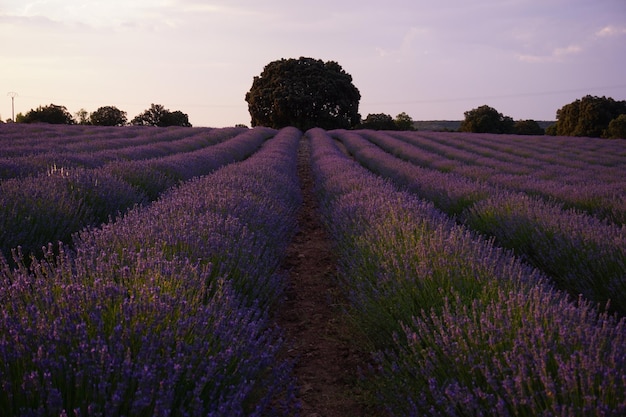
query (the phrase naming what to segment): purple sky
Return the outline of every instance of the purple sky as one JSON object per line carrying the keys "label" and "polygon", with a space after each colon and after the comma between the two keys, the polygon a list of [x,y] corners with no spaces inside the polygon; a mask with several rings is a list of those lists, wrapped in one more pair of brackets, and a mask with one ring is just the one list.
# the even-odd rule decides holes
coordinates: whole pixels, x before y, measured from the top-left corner
{"label": "purple sky", "polygon": [[0,118],[11,118],[11,99],[6,93],[15,91],[15,113],[52,103],[66,106],[72,114],[83,108],[91,112],[102,106],[113,105],[127,112],[130,119],[155,103],[187,113],[193,126],[226,126],[251,122],[244,97],[255,75],[259,75],[267,63],[282,58],[310,57],[337,61],[352,77],[361,94],[360,113],[408,114],[415,120],[462,120],[464,111],[486,104],[515,119],[554,120],[557,109],[587,94],[626,100],[626,0],[387,0],[383,2],[340,0],[297,1],[293,0],[232,0],[212,1],[190,0],[2,0],[0,7]]}

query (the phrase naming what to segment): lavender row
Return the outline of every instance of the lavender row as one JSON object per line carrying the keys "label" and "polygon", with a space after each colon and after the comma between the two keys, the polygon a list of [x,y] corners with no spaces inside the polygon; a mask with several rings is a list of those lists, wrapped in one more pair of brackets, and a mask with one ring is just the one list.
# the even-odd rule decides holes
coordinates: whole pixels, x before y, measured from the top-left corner
{"label": "lavender row", "polygon": [[[260,148],[253,156],[242,162],[226,166],[209,176],[195,178],[163,194],[160,199],[148,206],[133,208],[117,221],[78,233],[75,239],[77,253],[82,253],[84,248],[98,248],[92,255],[117,258],[122,262],[146,247],[157,247],[166,258],[182,256],[200,264],[213,265],[214,277],[229,276],[235,287],[250,300],[264,306],[273,302],[262,294],[278,293],[267,271],[275,270],[277,260],[290,240],[285,238],[293,228],[291,211],[298,203],[299,189],[294,189],[298,184],[291,172],[295,168],[293,159],[300,132],[296,129],[283,129]],[[234,269],[221,270],[222,257],[240,261],[228,264]]]}
{"label": "lavender row", "polygon": [[[605,146],[595,153],[607,160],[612,159],[611,165],[607,166],[593,160],[588,162],[581,159],[584,153],[577,155],[574,161],[571,154],[558,158],[542,155],[540,146],[527,147],[520,155],[513,154],[520,142],[512,139],[507,148],[510,152],[490,150],[492,136],[485,138],[480,135],[455,135],[408,133],[387,134],[382,132],[370,132],[362,131],[362,135],[388,152],[417,165],[446,172],[451,172],[501,188],[537,195],[548,201],[557,201],[565,208],[577,208],[619,224],[626,223],[626,181],[623,177],[622,173],[626,164],[626,157],[620,157],[610,153],[615,147]],[[477,142],[476,146],[468,142]],[[570,144],[569,149],[575,148]]]}
{"label": "lavender row", "polygon": [[210,135],[212,130],[219,130],[221,129],[203,128],[194,129],[175,127],[164,129],[158,129],[140,126],[113,127],[77,125],[25,124],[5,124],[0,130],[0,142],[3,148],[3,155],[10,157],[15,157],[58,152],[66,154],[90,152],[102,149],[120,149],[131,146],[138,146],[161,142],[161,143],[174,142],[189,136],[191,131]]}
{"label": "lavender row", "polygon": [[253,129],[234,130],[239,134],[229,137],[233,131],[229,128],[224,129],[227,139],[213,145],[189,152],[180,152],[163,157],[148,159],[110,162],[103,166],[103,170],[120,178],[139,189],[147,195],[149,199],[154,199],[162,192],[176,183],[190,179],[196,176],[204,175],[225,164],[242,160],[248,157],[262,145],[265,140],[277,132],[273,129],[262,127],[257,127]]}
{"label": "lavender row", "polygon": [[6,180],[0,183],[0,251],[8,257],[12,249],[20,245],[26,254],[35,253],[49,242],[63,241],[68,243],[72,234],[87,226],[101,224],[136,204],[142,204],[155,199],[163,192],[179,182],[209,173],[224,165],[245,159],[258,149],[265,140],[276,132],[272,129],[258,128],[244,131],[231,139],[193,152],[180,153],[161,158],[139,161],[127,161],[112,163],[97,169],[62,169],[50,170],[47,175]]}
{"label": "lavender row", "polygon": [[[516,136],[482,135],[450,135],[448,142],[450,149],[466,147],[474,143],[473,149],[478,153],[492,152],[491,161],[503,160],[507,163],[497,165],[495,170],[464,164],[455,172],[472,177],[479,177],[499,186],[540,196],[545,199],[556,200],[567,208],[571,207],[580,209],[617,223],[624,223],[626,218],[626,196],[624,192],[626,185],[622,172],[626,166],[626,154],[623,141],[599,141],[586,138],[561,138],[531,137],[526,141]],[[501,149],[501,151],[487,151],[493,147]],[[445,142],[446,135],[436,137]]]}
{"label": "lavender row", "polygon": [[271,325],[267,310],[280,296],[282,282],[277,270],[285,245],[295,233],[296,213],[301,199],[296,170],[296,152],[301,132],[289,128],[281,130],[247,161],[229,165],[208,176],[195,179],[172,190],[150,206],[133,209],[123,217],[100,228],[82,232],[74,253],[48,254],[43,260],[12,270],[5,264],[0,271],[0,415],[57,415],[244,416],[293,415],[297,409],[289,363],[278,358],[282,345],[281,333]]}
{"label": "lavender row", "polygon": [[[21,146],[6,144],[0,155],[0,179],[4,179],[37,175],[55,169],[64,169],[80,167],[87,168],[95,168],[114,161],[138,160],[162,157],[183,152],[190,152],[219,143],[246,131],[246,129],[236,128],[211,129],[207,128],[174,128],[166,129],[164,134],[149,128],[105,128],[91,127],[93,131],[88,130],[79,136],[80,140],[71,146],[57,145],[56,141],[46,137],[32,138]],[[75,136],[74,126],[65,126],[65,130],[59,130],[57,134],[64,132],[71,137]],[[25,152],[15,155],[22,147],[38,151]],[[27,131],[36,129],[30,125],[23,125]],[[116,134],[112,138],[107,135]]]}
{"label": "lavender row", "polygon": [[451,157],[456,155],[482,158],[478,161],[497,161],[502,160],[515,163],[522,166],[538,166],[549,170],[552,165],[567,170],[591,169],[601,171],[615,172],[626,161],[626,154],[624,150],[623,141],[600,141],[589,138],[532,136],[484,134],[440,132],[392,132],[393,136],[427,147],[439,154]]}
{"label": "lavender row", "polygon": [[366,382],[384,409],[392,416],[450,415],[620,415],[626,411],[626,319],[619,320],[600,311],[582,299],[573,303],[567,294],[553,289],[541,273],[523,264],[509,253],[457,225],[429,204],[406,192],[399,191],[386,180],[373,175],[341,152],[328,134],[320,130],[306,132],[311,142],[313,170],[323,218],[337,245],[341,283],[350,300],[348,312],[358,329],[365,334],[373,352],[373,365],[365,374]]}
{"label": "lavender row", "polygon": [[559,287],[576,295],[583,294],[588,300],[604,305],[610,303],[611,309],[626,315],[626,227],[605,223],[592,216],[573,210],[563,210],[559,206],[525,194],[500,189],[450,173],[444,173],[419,167],[388,154],[356,133],[336,130],[333,134],[340,139],[357,160],[372,171],[387,178],[417,194],[421,198],[434,202],[435,206],[479,232],[494,237],[499,245],[512,249],[519,255],[551,276]]}
{"label": "lavender row", "polygon": [[395,182],[416,192],[420,198],[433,202],[436,207],[450,215],[459,215],[476,202],[484,199],[495,193],[495,188],[485,183],[434,169],[425,168],[412,164],[386,152],[379,147],[363,137],[359,132],[336,130],[329,133],[346,147],[347,151],[361,164],[370,170],[382,176],[392,178]]}

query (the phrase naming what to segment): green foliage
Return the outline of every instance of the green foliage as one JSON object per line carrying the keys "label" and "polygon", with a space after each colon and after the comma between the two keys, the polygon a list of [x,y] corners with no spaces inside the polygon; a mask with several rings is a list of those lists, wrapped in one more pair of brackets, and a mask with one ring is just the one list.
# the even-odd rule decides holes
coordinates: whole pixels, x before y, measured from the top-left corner
{"label": "green foliage", "polygon": [[621,114],[610,122],[608,126],[607,133],[609,138],[614,138],[612,139],[619,138],[626,139],[626,114]]}
{"label": "green foliage", "polygon": [[398,114],[394,120],[395,125],[397,130],[401,130],[405,131],[410,130],[415,130],[414,125],[414,121],[407,113],[403,112],[399,114]]}
{"label": "green foliage", "polygon": [[552,124],[545,129],[545,133],[546,135],[555,136],[557,135],[557,128],[556,124]]}
{"label": "green foliage", "polygon": [[266,126],[274,128],[281,128],[287,126],[295,126],[303,131],[313,127],[320,127],[328,129],[356,127],[360,120],[358,109],[361,92],[353,85],[351,75],[345,72],[337,62],[331,61],[325,62],[311,58],[301,57],[297,59],[281,59],[267,64],[260,76],[254,76],[252,87],[245,97],[251,117],[252,126]]}
{"label": "green foliage", "polygon": [[367,116],[360,126],[360,127],[364,129],[381,130],[396,130],[396,125],[393,119],[390,115],[382,113],[376,114],[368,114]]}
{"label": "green foliage", "polygon": [[607,137],[609,123],[620,115],[626,113],[626,101],[616,101],[610,98],[587,95],[582,98],[564,106],[556,112],[557,120],[556,127],[557,135],[570,136]]}
{"label": "green foliage", "polygon": [[172,112],[167,111],[163,116],[161,120],[161,126],[178,126],[189,127],[193,126],[189,122],[188,115],[182,112],[177,110]]}
{"label": "green foliage", "polygon": [[126,125],[127,121],[127,112],[120,110],[114,106],[105,106],[99,108],[90,115],[90,120],[91,124],[95,125],[104,126],[121,126]]}
{"label": "green foliage", "polygon": [[515,122],[514,127],[514,133],[520,135],[544,135],[544,129],[540,127],[540,125],[534,120],[519,120]]}
{"label": "green foliage", "polygon": [[402,112],[393,119],[390,115],[382,113],[372,114],[368,114],[359,127],[364,129],[381,130],[415,130],[412,118],[406,113]]}
{"label": "green foliage", "polygon": [[16,117],[17,120],[22,123],[39,123],[62,124],[75,124],[76,122],[65,106],[61,106],[53,104],[46,106],[40,106],[36,109],[32,109],[22,117],[20,113]]}
{"label": "green foliage", "polygon": [[75,113],[77,124],[82,125],[87,125],[91,124],[89,118],[89,113],[83,108],[82,108],[77,112]]}
{"label": "green foliage", "polygon": [[165,127],[170,126],[177,126],[192,127],[188,120],[188,116],[180,111],[171,112],[163,106],[158,104],[153,103],[150,108],[133,118],[131,122],[132,125]]}
{"label": "green foliage", "polygon": [[500,113],[495,109],[486,105],[484,105],[477,108],[464,112],[465,118],[462,122],[459,130],[463,132],[484,133],[499,133],[497,134],[513,133],[514,129],[514,123],[513,119]]}

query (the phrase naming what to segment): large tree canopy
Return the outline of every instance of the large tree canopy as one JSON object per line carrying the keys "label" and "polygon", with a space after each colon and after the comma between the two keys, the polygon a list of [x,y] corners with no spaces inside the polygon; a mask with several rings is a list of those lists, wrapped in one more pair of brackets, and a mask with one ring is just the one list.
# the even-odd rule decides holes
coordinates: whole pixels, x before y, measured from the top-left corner
{"label": "large tree canopy", "polygon": [[131,120],[131,125],[148,126],[155,126],[162,127],[175,126],[192,127],[188,120],[188,115],[179,111],[172,112],[161,105],[152,103],[151,107]]}
{"label": "large tree canopy", "polygon": [[524,120],[519,120],[514,123],[514,133],[518,135],[545,135],[545,130],[541,127],[537,121],[530,119]]}
{"label": "large tree canopy", "polygon": [[573,136],[604,137],[611,136],[608,132],[608,127],[611,122],[622,114],[626,114],[626,101],[616,101],[610,98],[587,95],[582,98],[564,106],[557,111],[556,135]]}
{"label": "large tree canopy", "polygon": [[248,104],[252,126],[267,126],[275,128],[294,126],[302,130],[306,130],[312,127],[319,127],[327,129],[355,127],[361,120],[358,111],[360,92],[353,84],[351,75],[345,72],[337,62],[331,61],[325,62],[311,58],[301,57],[297,59],[283,59],[269,63],[260,75],[254,77],[252,86],[245,99]]}
{"label": "large tree canopy", "polygon": [[126,112],[121,110],[114,106],[105,106],[99,108],[90,115],[90,120],[91,124],[95,125],[108,126],[123,126],[127,123],[127,119]]}
{"label": "large tree canopy", "polygon": [[479,107],[465,112],[465,118],[462,122],[459,130],[464,132],[485,133],[512,133],[514,129],[514,122],[512,118],[508,116],[505,116],[492,107],[485,105]]}
{"label": "large tree canopy", "polygon": [[40,106],[36,109],[31,109],[26,115],[16,118],[18,122],[25,123],[39,123],[62,124],[74,124],[76,123],[71,114],[70,114],[65,106],[51,104],[47,106]]}
{"label": "large tree canopy", "polygon": [[626,113],[620,115],[611,121],[608,126],[607,133],[607,138],[619,138],[626,139]]}

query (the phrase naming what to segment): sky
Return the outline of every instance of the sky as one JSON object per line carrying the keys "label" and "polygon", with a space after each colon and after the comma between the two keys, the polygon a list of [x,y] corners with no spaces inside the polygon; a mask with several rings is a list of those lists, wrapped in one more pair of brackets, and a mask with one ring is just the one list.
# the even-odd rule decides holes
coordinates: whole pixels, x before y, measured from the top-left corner
{"label": "sky", "polygon": [[462,120],[465,112],[485,104],[514,119],[556,120],[556,110],[588,94],[626,100],[626,0],[321,0],[313,1],[285,0],[1,0],[0,5],[0,119],[5,120],[12,117],[12,92],[18,94],[13,99],[15,114],[48,104],[64,105],[73,115],[81,109],[92,112],[103,106],[114,106],[126,112],[129,120],[155,104],[186,113],[193,126],[220,127],[251,123],[245,95],[266,64],[282,58],[308,57],[340,63],[361,93],[359,111],[363,118],[372,113],[398,114],[404,111],[415,120]]}

